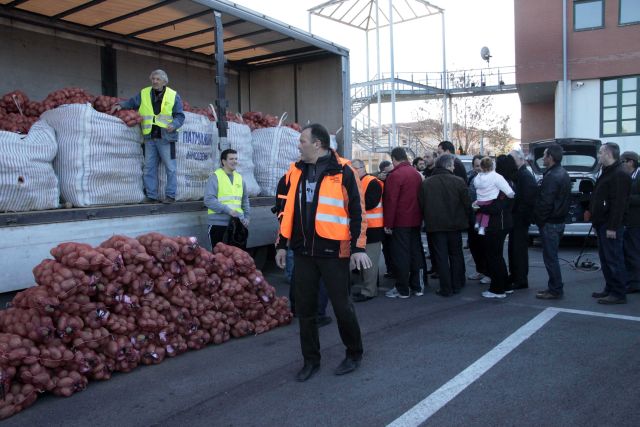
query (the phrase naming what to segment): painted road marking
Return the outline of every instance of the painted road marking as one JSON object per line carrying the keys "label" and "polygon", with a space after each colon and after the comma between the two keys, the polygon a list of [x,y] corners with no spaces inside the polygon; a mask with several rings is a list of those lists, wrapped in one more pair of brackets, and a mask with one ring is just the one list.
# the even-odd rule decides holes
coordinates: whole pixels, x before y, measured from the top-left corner
{"label": "painted road marking", "polygon": [[401,427],[418,426],[423,423],[455,397],[474,382],[522,343],[545,325],[559,313],[566,313],[634,321],[640,321],[640,317],[613,314],[551,307],[544,310],[459,374],[424,399],[398,418],[388,425],[392,427]]}

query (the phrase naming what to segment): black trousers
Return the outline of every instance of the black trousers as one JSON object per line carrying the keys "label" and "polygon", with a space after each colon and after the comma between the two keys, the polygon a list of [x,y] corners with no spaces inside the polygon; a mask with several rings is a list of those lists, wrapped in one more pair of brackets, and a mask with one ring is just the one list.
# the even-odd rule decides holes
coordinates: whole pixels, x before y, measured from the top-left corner
{"label": "black trousers", "polygon": [[528,286],[529,259],[528,256],[528,246],[529,238],[528,233],[529,225],[518,221],[514,217],[514,226],[509,235],[508,250],[510,281],[514,287],[519,287]]}
{"label": "black trousers", "polygon": [[428,232],[427,234],[426,232],[429,254],[430,254],[431,268],[432,272],[437,272],[437,262],[436,258],[434,254],[435,250],[433,242],[433,234],[432,232]]}
{"label": "black trousers", "polygon": [[508,285],[508,274],[506,264],[503,253],[505,240],[509,230],[499,230],[487,228],[485,236],[485,244],[488,262],[488,275],[491,279],[491,283],[489,291],[498,294],[504,294],[506,290],[510,288]]}
{"label": "black trousers", "polygon": [[[439,276],[440,288],[440,292],[445,295],[449,295],[452,293],[458,293],[465,283],[465,267],[461,231],[444,231],[431,233],[435,254],[437,272]],[[432,261],[434,257],[432,254]]]}
{"label": "black trousers", "polygon": [[392,236],[386,233],[382,242],[382,249],[386,268],[386,272],[391,274],[395,274],[395,269],[393,265],[392,250],[391,248],[392,244]]}
{"label": "black trousers", "polygon": [[212,250],[218,242],[227,243],[226,238],[226,233],[229,226],[222,226],[210,225],[209,228],[209,236]]}
{"label": "black trousers", "polygon": [[468,230],[468,243],[471,254],[475,264],[476,273],[477,272],[487,276],[489,272],[487,258],[487,254],[485,246],[485,240],[483,236],[478,235],[477,230],[476,231],[473,225]]}
{"label": "black trousers", "polygon": [[411,290],[418,291],[422,291],[426,285],[423,280],[423,272],[421,271],[425,263],[420,246],[422,245],[419,227],[398,227],[393,229],[392,238],[392,258],[395,269],[396,277],[396,288],[399,293],[403,295],[409,295]]}
{"label": "black trousers", "polygon": [[320,278],[324,283],[335,314],[341,339],[346,348],[346,357],[356,360],[361,360],[363,351],[360,329],[355,310],[349,296],[350,271],[348,258],[325,258],[305,256],[294,254],[294,273],[296,309],[300,327],[300,339],[302,354],[305,361],[318,364],[321,358],[319,336],[317,322],[319,286]]}

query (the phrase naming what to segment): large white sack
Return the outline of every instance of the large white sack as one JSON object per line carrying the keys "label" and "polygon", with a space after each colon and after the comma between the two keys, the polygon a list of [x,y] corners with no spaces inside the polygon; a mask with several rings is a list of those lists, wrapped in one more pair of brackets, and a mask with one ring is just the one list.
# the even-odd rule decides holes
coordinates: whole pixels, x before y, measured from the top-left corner
{"label": "large white sack", "polygon": [[141,142],[142,138],[139,126],[129,128],[118,118],[97,111],[89,105],[72,104],[61,106],[43,113],[41,118],[55,129],[58,146],[58,152],[53,164],[60,186],[60,190],[63,200],[77,207],[83,207],[93,205],[139,203],[144,199],[142,175],[143,162]]}
{"label": "large white sack", "polygon": [[255,129],[252,133],[253,155],[255,166],[255,177],[257,182],[261,189],[261,196],[275,196],[277,185],[280,179],[286,172],[289,168],[291,163],[296,161],[300,158],[300,153],[298,149],[300,132],[286,126],[282,126],[282,122],[286,117],[286,112],[282,117],[278,126],[269,128]]}
{"label": "large white sack", "polygon": [[53,128],[41,121],[37,121],[31,128],[27,136],[9,132],[0,131],[0,211],[10,211],[15,212],[50,209],[58,208],[59,198],[58,180],[54,172],[52,164],[57,151],[57,145]]}
{"label": "large white sack", "polygon": [[[176,161],[177,177],[176,200],[180,201],[199,200],[203,199],[205,190],[209,175],[213,172],[219,163],[218,132],[215,122],[202,115],[185,112],[185,121],[178,134],[178,140],[176,144]],[[163,200],[166,187],[166,173],[163,163],[159,168],[159,197]]]}
{"label": "large white sack", "polygon": [[[260,187],[255,179],[254,172],[253,152],[252,141],[252,135],[249,126],[232,122],[228,122],[228,136],[227,141],[230,145],[230,147],[238,152],[238,163],[237,172],[241,174],[247,189],[248,195],[252,197],[260,194]],[[219,167],[219,160],[215,167]]]}

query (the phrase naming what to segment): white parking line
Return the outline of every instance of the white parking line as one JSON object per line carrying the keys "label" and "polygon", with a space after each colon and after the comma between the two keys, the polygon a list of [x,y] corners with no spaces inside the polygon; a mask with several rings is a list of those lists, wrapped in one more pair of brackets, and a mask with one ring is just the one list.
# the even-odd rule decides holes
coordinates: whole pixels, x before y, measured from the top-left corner
{"label": "white parking line", "polygon": [[540,329],[560,312],[567,313],[634,321],[640,321],[639,317],[570,309],[550,307],[540,313],[463,371],[391,423],[387,426],[394,427],[400,427],[419,426],[495,365],[523,342]]}

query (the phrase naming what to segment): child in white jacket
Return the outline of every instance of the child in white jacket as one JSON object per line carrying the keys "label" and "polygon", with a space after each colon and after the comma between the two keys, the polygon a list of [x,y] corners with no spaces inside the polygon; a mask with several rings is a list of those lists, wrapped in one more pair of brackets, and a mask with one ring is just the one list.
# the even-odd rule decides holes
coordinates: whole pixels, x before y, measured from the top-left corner
{"label": "child in white jacket", "polygon": [[[477,199],[474,208],[491,205],[497,198],[501,191],[509,198],[513,198],[515,194],[509,183],[505,180],[503,176],[494,171],[494,164],[492,158],[486,157],[481,160],[480,165],[482,170],[473,180],[477,195]],[[485,235],[485,229],[488,225],[490,215],[478,212],[477,211],[475,227],[478,231],[479,235]]]}

